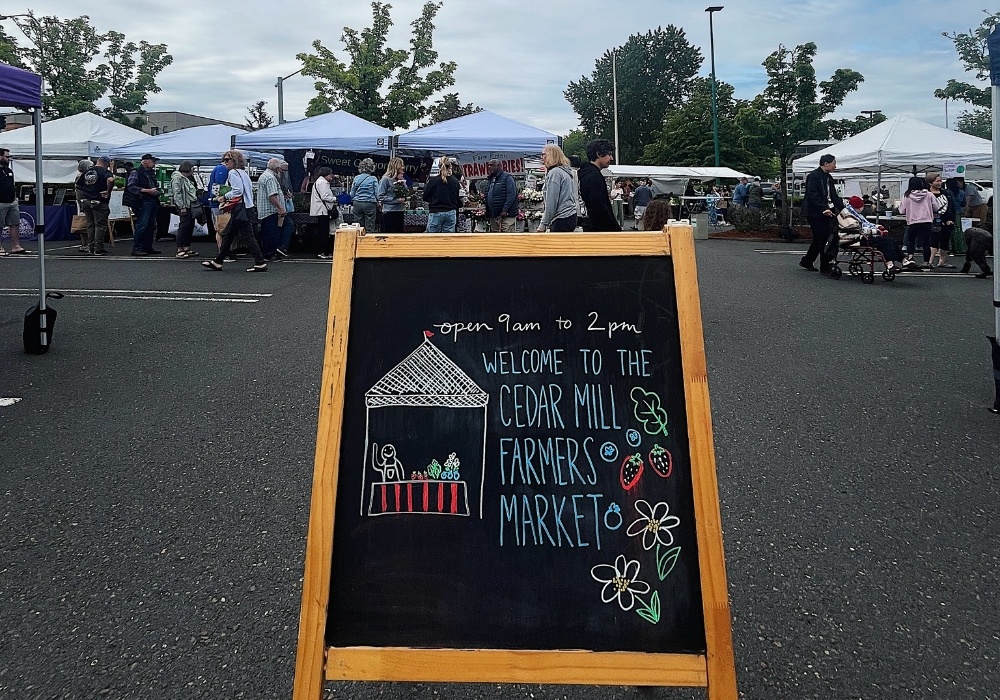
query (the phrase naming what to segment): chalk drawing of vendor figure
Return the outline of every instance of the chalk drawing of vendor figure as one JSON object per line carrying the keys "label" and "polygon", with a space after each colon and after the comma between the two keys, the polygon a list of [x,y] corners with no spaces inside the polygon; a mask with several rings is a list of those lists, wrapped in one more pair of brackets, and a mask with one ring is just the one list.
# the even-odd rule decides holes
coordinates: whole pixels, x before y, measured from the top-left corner
{"label": "chalk drawing of vendor figure", "polygon": [[373,444],[372,453],[372,463],[374,467],[382,476],[382,481],[387,482],[400,481],[404,480],[404,474],[403,467],[397,456],[394,444],[384,444],[380,451],[377,444]]}

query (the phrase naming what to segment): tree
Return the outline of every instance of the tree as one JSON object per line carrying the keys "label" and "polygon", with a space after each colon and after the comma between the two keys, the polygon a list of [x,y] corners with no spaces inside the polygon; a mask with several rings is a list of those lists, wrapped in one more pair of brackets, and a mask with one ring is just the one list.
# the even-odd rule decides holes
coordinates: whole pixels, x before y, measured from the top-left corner
{"label": "tree", "polygon": [[[821,120],[842,104],[847,94],[855,90],[864,79],[860,73],[850,69],[837,69],[829,80],[818,83],[813,63],[817,50],[816,44],[810,42],[791,49],[781,46],[762,63],[769,78],[764,91],[740,110],[737,119],[747,136],[778,158],[780,171],[784,175],[796,147],[804,141],[825,136],[827,127]],[[786,197],[784,207],[789,205]]]}
{"label": "tree", "polygon": [[[714,146],[712,122],[711,78],[697,78],[691,96],[682,106],[668,114],[661,129],[654,135],[654,139],[645,146],[640,163],[649,165],[714,166]],[[736,115],[743,102],[733,99],[733,86],[723,82],[717,82],[717,108],[719,124],[720,161],[735,169],[760,175],[772,176],[774,168],[768,153],[752,141],[747,139],[736,123]]]}
{"label": "tree", "polygon": [[[944,99],[944,94],[949,99],[966,102],[972,105],[974,110],[963,112],[956,123],[959,131],[991,139],[992,127],[991,92],[989,87],[981,87],[965,82],[950,79],[944,89],[935,91],[935,96]],[[994,27],[1000,24],[1000,13],[990,14],[985,10],[986,17],[977,29],[962,34],[942,32],[942,36],[952,40],[966,71],[975,74],[976,80],[983,81],[989,79],[989,60],[987,39]]]}
{"label": "tree", "polygon": [[578,81],[569,83],[564,95],[579,117],[582,131],[599,138],[612,139],[614,134],[612,70],[612,53],[615,52],[618,104],[627,108],[619,109],[619,140],[621,152],[615,155],[619,163],[635,163],[642,154],[644,145],[651,136],[660,130],[665,116],[686,100],[692,91],[697,73],[703,60],[699,49],[689,43],[682,29],[670,25],[639,35],[632,35],[623,46],[607,51],[597,60],[591,78],[584,76]]}
{"label": "tree", "polygon": [[9,35],[0,26],[0,61],[19,68],[25,67],[21,61],[19,53],[20,51],[15,39]]}
{"label": "tree", "polygon": [[250,131],[254,131],[270,127],[274,124],[274,120],[265,108],[267,101],[261,100],[247,108],[248,116],[245,121],[245,126]]}
{"label": "tree", "polygon": [[851,137],[887,120],[887,118],[882,112],[877,112],[869,115],[860,115],[853,119],[826,120],[822,123],[828,138],[839,140]]}
{"label": "tree", "polygon": [[318,40],[312,43],[315,54],[301,53],[296,56],[303,64],[302,74],[316,78],[315,87],[318,93],[308,104],[306,115],[310,116],[340,109],[389,129],[404,127],[428,114],[431,108],[424,104],[432,95],[454,84],[455,62],[436,63],[438,55],[433,49],[434,18],[443,3],[426,1],[419,17],[413,21],[409,50],[387,48],[387,34],[393,23],[390,16],[391,5],[377,0],[371,3],[373,14],[372,26],[359,31],[345,26],[341,38],[350,62],[346,65]]}
{"label": "tree", "polygon": [[433,103],[427,112],[428,124],[432,124],[441,122],[458,117],[467,115],[482,111],[482,108],[470,103],[462,106],[457,93],[448,93]]}
{"label": "tree", "polygon": [[564,137],[562,149],[567,157],[574,155],[578,156],[582,162],[587,162],[586,149],[587,144],[594,139],[581,130],[577,129],[570,131],[568,135]]}
{"label": "tree", "polygon": [[[158,93],[162,89],[155,83],[155,77],[174,59],[167,53],[165,44],[152,45],[142,40],[138,45],[130,41],[126,42],[124,34],[110,30],[104,37],[108,44],[105,54],[106,63],[99,65],[98,72],[110,102],[110,106],[102,110],[104,116],[134,128],[140,128],[145,121],[142,116],[150,93]],[[140,113],[138,117],[131,119],[128,113]]]}
{"label": "tree", "polygon": [[[51,16],[37,18],[30,11],[28,20],[15,20],[31,44],[21,51],[30,69],[43,77],[46,89],[43,98],[43,113],[50,117],[64,117],[88,111],[97,112],[96,102],[107,95],[111,105],[101,110],[105,116],[131,126],[136,125],[126,112],[141,112],[149,93],[161,91],[154,78],[173,60],[165,44],[152,45],[144,41],[137,44],[126,40],[123,34],[112,30],[105,35],[97,32],[86,15],[66,20]],[[103,53],[104,62],[94,67],[94,57],[106,43]]]}

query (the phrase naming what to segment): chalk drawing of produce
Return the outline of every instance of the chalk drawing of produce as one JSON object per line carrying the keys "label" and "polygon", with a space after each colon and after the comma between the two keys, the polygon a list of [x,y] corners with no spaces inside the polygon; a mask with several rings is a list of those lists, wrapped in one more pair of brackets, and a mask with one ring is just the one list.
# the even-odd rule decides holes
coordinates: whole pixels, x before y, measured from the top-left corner
{"label": "chalk drawing of produce", "polygon": [[445,515],[470,516],[470,482],[473,502],[478,500],[479,518],[483,518],[483,487],[485,480],[486,431],[489,396],[457,365],[431,342],[432,333],[425,330],[423,343],[380,379],[365,395],[366,413],[365,456],[360,513],[367,516],[414,515]]}

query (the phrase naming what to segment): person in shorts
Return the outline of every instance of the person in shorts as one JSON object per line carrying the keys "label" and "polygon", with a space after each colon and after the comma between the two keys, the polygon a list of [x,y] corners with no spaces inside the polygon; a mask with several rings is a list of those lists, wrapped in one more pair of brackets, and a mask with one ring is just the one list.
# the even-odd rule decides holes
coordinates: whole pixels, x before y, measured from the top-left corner
{"label": "person in shorts", "polygon": [[[16,195],[13,170],[10,168],[9,149],[0,148],[0,227],[8,227],[11,243],[11,254],[25,254],[29,252],[21,246],[19,241],[20,221],[19,207]],[[6,256],[7,252],[0,243],[0,256]]]}

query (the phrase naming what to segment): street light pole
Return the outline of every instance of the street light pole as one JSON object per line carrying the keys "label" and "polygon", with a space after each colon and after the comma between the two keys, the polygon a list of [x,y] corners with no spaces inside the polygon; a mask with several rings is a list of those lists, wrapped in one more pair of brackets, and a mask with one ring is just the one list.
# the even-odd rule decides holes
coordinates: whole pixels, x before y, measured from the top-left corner
{"label": "street light pole", "polygon": [[720,154],[717,99],[717,87],[714,48],[714,32],[713,17],[714,13],[723,10],[724,6],[707,7],[705,11],[709,13],[710,29],[711,82],[712,96],[712,122],[713,132],[714,162],[716,167],[720,167]]}
{"label": "street light pole", "polygon": [[614,132],[615,154],[615,161],[620,163],[619,139],[618,124],[618,109],[617,90],[616,67],[616,56],[617,50],[612,50],[612,66],[613,88],[613,112]]}
{"label": "street light pole", "polygon": [[281,124],[285,122],[283,112],[283,81],[300,73],[304,69],[300,68],[300,69],[284,77],[278,77],[275,86],[277,89],[277,99],[278,123]]}

